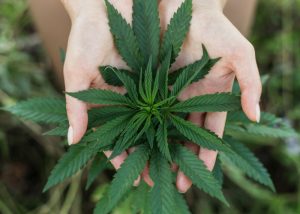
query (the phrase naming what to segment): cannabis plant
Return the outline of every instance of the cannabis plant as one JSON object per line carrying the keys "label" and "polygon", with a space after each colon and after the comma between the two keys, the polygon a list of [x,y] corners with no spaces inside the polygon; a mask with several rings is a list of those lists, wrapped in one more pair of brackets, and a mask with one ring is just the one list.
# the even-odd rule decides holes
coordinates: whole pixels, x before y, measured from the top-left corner
{"label": "cannabis plant", "polygon": [[[175,62],[189,28],[192,15],[192,0],[185,0],[174,15],[161,40],[157,0],[133,0],[133,21],[131,26],[110,3],[106,0],[107,10],[110,28],[117,49],[130,70],[119,69],[110,65],[100,67],[99,70],[106,83],[115,86],[124,86],[128,92],[123,95],[112,91],[99,89],[92,89],[66,94],[88,103],[105,105],[102,107],[89,110],[88,130],[79,144],[71,146],[67,153],[61,158],[53,170],[43,191],[45,191],[70,177],[87,165],[91,159],[92,163],[89,174],[87,187],[91,185],[101,171],[104,160],[99,159],[101,151],[112,150],[110,160],[132,147],[137,148],[128,157],[116,173],[105,195],[98,203],[95,209],[95,213],[109,213],[129,194],[137,195],[132,213],[153,213],[157,214],[174,213],[189,213],[188,207],[182,195],[178,193],[174,184],[174,177],[170,167],[171,163],[176,163],[181,171],[185,173],[199,189],[227,204],[228,204],[222,192],[222,177],[221,162],[234,165],[241,169],[245,174],[274,191],[274,186],[267,171],[254,155],[242,144],[233,139],[231,133],[253,130],[267,134],[271,132],[278,136],[290,135],[292,131],[287,127],[280,127],[279,131],[274,133],[274,125],[279,124],[277,118],[269,114],[263,113],[261,125],[249,121],[241,110],[239,94],[223,93],[196,96],[184,101],[179,101],[178,96],[189,85],[204,78],[218,59],[211,59],[204,45],[202,58],[191,64],[170,73],[171,65]],[[23,118],[43,123],[57,124],[57,128],[45,133],[49,135],[66,136],[68,127],[65,105],[65,101],[60,99],[39,98],[19,103],[7,110]],[[217,135],[186,120],[187,114],[192,112],[230,112],[228,118],[224,139],[220,139]],[[189,141],[201,147],[220,152],[214,169],[211,173],[198,157],[182,145],[181,141]],[[143,187],[135,189],[131,186],[148,163],[151,177],[155,185],[149,189]]]}

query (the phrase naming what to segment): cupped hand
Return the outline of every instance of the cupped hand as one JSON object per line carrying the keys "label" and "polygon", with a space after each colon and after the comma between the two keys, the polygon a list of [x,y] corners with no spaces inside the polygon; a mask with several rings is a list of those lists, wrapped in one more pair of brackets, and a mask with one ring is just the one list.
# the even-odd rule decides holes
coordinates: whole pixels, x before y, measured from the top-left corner
{"label": "cupped hand", "polygon": [[[208,1],[200,0],[193,0],[193,14],[190,29],[188,33],[179,56],[173,66],[174,69],[184,66],[200,59],[202,55],[202,43],[206,47],[211,58],[222,57],[220,61],[214,66],[210,72],[204,79],[189,86],[186,90],[181,93],[180,98],[184,100],[194,96],[219,92],[228,92],[232,90],[233,81],[236,77],[240,86],[242,95],[241,100],[243,110],[250,120],[259,122],[260,116],[259,102],[261,93],[261,85],[260,78],[255,57],[255,52],[253,47],[223,14],[221,6],[218,2],[219,0]],[[208,113],[194,113],[190,114],[189,119],[191,122],[215,132],[218,136],[222,137],[226,119],[226,112]],[[166,30],[168,24],[172,16],[184,0],[162,0],[160,4],[160,14],[163,31]],[[185,145],[198,155],[204,162],[209,170],[213,169],[217,156],[217,152],[208,150],[204,148],[200,148],[194,144],[186,143]],[[193,183],[179,170],[176,184],[180,192],[186,192]]]}
{"label": "cupped hand", "polygon": [[[72,27],[68,42],[67,53],[64,68],[65,90],[68,92],[76,92],[81,90],[85,90],[89,88],[96,88],[112,90],[120,93],[124,93],[124,89],[119,87],[113,87],[106,84],[99,73],[98,68],[101,65],[110,65],[122,68],[128,68],[117,51],[114,45],[113,38],[110,32],[104,1],[90,1],[81,6],[75,3],[76,7],[72,7],[72,5],[66,5],[72,21]],[[70,96],[66,95],[67,113],[69,122],[68,141],[70,145],[78,143],[85,133],[87,128],[88,120],[88,116],[87,111],[90,106]],[[131,21],[132,1],[125,0],[121,1],[110,1],[118,10],[127,21]],[[115,168],[118,169],[128,155],[126,151],[111,161]],[[111,152],[107,151],[104,155],[110,156]]]}

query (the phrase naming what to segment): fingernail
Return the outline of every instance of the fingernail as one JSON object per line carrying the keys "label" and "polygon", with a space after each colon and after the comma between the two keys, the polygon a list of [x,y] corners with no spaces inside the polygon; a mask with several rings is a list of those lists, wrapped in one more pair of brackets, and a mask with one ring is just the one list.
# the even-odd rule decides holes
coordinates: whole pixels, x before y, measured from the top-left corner
{"label": "fingernail", "polygon": [[68,130],[68,144],[69,146],[73,144],[73,129],[71,125]]}
{"label": "fingernail", "polygon": [[134,182],[133,186],[137,187],[138,185],[139,187],[140,179],[140,175]]}
{"label": "fingernail", "polygon": [[178,188],[178,192],[182,194],[185,194],[186,192],[187,191],[183,191],[179,189]]}
{"label": "fingernail", "polygon": [[258,103],[256,106],[256,122],[259,123],[260,121],[260,114],[261,116],[260,107]]}

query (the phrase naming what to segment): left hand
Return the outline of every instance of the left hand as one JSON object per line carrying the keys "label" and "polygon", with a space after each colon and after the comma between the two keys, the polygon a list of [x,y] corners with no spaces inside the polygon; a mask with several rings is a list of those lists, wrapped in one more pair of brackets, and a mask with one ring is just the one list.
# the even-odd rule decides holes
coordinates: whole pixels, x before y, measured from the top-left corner
{"label": "left hand", "polygon": [[[250,120],[258,122],[260,117],[259,101],[261,94],[261,83],[256,61],[254,48],[250,43],[232,24],[224,15],[219,0],[206,1],[204,0],[193,0],[193,14],[190,28],[180,53],[172,69],[177,69],[200,59],[202,55],[202,43],[206,47],[211,58],[223,57],[217,64],[216,64],[205,78],[191,85],[184,91],[180,94],[180,99],[184,100],[196,96],[220,92],[228,92],[232,90],[232,86],[236,76],[241,88],[242,98],[242,106],[243,110]],[[225,125],[226,117],[226,112],[219,112],[207,113],[203,112],[201,113],[193,113],[189,115],[189,120],[196,124],[214,132],[220,137],[222,137]],[[162,30],[165,31],[170,20],[174,13],[184,0],[162,0],[159,7],[161,19]],[[209,170],[213,169],[217,156],[217,152],[208,150],[204,148],[200,148],[194,144],[190,143],[185,143],[187,147],[197,154],[204,162]],[[186,192],[192,184],[189,178],[184,175],[180,170],[177,177],[177,187],[180,192]]]}

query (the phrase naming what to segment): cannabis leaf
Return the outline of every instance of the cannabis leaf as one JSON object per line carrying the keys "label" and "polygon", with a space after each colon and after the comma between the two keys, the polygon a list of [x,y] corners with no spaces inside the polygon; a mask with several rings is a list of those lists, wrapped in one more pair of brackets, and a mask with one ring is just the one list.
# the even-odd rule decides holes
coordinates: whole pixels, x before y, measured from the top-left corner
{"label": "cannabis leaf", "polygon": [[192,0],[185,0],[173,16],[167,28],[167,31],[165,32],[162,40],[160,58],[163,59],[166,57],[170,49],[173,49],[172,59],[171,62],[173,63],[178,55],[181,49],[184,40],[189,29],[190,23],[192,16]]}
{"label": "cannabis leaf", "polygon": [[152,57],[152,67],[156,69],[158,62],[159,47],[160,37],[160,25],[158,10],[158,6],[157,1],[149,0],[134,0],[133,9],[133,30],[136,37],[138,41],[139,45],[144,61],[144,66],[145,68],[150,57]]}
{"label": "cannabis leaf", "polygon": [[123,86],[123,83],[118,77],[115,73],[114,71],[117,70],[120,72],[125,74],[129,76],[137,83],[138,83],[138,76],[134,73],[130,71],[123,69],[119,69],[112,66],[100,66],[99,69],[100,72],[102,77],[107,84],[114,86]]}
{"label": "cannabis leaf", "polygon": [[51,130],[44,133],[44,135],[53,136],[59,136],[63,137],[67,136],[68,129],[69,127],[67,123],[62,123],[64,124],[61,124],[55,128]]}
{"label": "cannabis leaf", "polygon": [[90,128],[97,127],[106,123],[107,122],[112,120],[118,117],[131,114],[134,113],[132,109],[125,106],[103,106],[99,108],[93,108],[88,111],[88,127]]}
{"label": "cannabis leaf", "polygon": [[133,183],[138,176],[144,168],[150,154],[150,151],[148,147],[144,145],[141,145],[129,156],[121,166],[121,167],[117,172],[107,193],[108,201],[104,200],[100,200],[97,205],[94,213],[100,214],[109,213],[116,205],[128,191],[132,187]]}
{"label": "cannabis leaf", "polygon": [[190,212],[187,204],[185,200],[182,195],[183,194],[181,194],[174,188],[174,194],[176,206],[175,210],[176,209],[178,214],[191,214],[191,212]]}
{"label": "cannabis leaf", "polygon": [[133,101],[138,100],[138,95],[136,85],[133,79],[129,76],[124,73],[119,71],[120,70],[113,70],[114,72],[122,82],[126,89],[129,96]]}
{"label": "cannabis leaf", "polygon": [[[113,139],[124,129],[124,120],[128,119],[128,115],[127,115],[108,122],[95,132],[91,134],[84,137],[81,143],[73,146],[70,149],[59,161],[58,163],[52,171],[47,183],[43,191],[46,191],[53,186],[59,183],[68,178],[74,174],[84,166],[95,154],[103,149],[107,148],[107,146],[111,144]],[[100,136],[103,143],[100,143],[99,140]],[[111,133],[112,129],[115,132]],[[89,143],[82,143],[84,142],[91,142]]]}
{"label": "cannabis leaf", "polygon": [[133,69],[133,71],[138,72],[142,66],[143,65],[142,60],[140,56],[140,51],[138,42],[136,37],[131,27],[121,15],[113,6],[108,0],[105,0],[108,16],[110,29],[112,34],[114,38],[114,42],[120,54],[129,67]]}
{"label": "cannabis leaf", "polygon": [[178,145],[173,145],[172,148],[173,159],[178,165],[181,171],[183,171],[185,175],[187,175],[197,187],[201,189],[205,192],[212,196],[217,198],[221,201],[228,205],[228,204],[221,190],[221,186],[220,184],[208,170],[204,164],[202,160],[198,159],[199,158],[190,151],[182,146]]}
{"label": "cannabis leaf", "polygon": [[83,101],[94,104],[98,104],[117,105],[130,105],[131,103],[131,101],[127,98],[124,96],[120,94],[109,90],[95,89],[90,89],[86,90],[78,92],[67,92],[67,94],[80,100]]}
{"label": "cannabis leaf", "polygon": [[[203,63],[202,60],[203,59],[201,59],[191,64],[172,72],[172,73],[169,74],[169,85],[173,85],[178,77],[184,70],[189,69],[193,70],[193,68],[196,68]],[[209,59],[208,61],[202,69],[202,71],[193,79],[192,83],[195,82],[196,82],[205,77],[205,75],[207,75],[211,69],[219,60],[219,58],[215,59]],[[203,51],[203,55],[208,54],[206,49],[203,45],[202,47]]]}
{"label": "cannabis leaf", "polygon": [[203,48],[204,52],[203,51],[203,55],[199,63],[195,64],[191,65],[193,66],[188,66],[185,68],[183,70],[178,77],[175,82],[173,86],[173,88],[171,92],[171,96],[178,96],[180,92],[193,82],[196,77],[201,78],[202,75],[203,77],[208,73],[204,73],[202,72],[206,70],[203,70],[204,66],[208,63],[209,59],[208,53],[207,52],[205,48]]}
{"label": "cannabis leaf", "polygon": [[261,112],[261,120],[259,124],[253,122],[249,120],[245,114],[241,111],[237,111],[235,112],[229,112],[227,122],[225,129],[226,134],[231,135],[235,135],[239,133],[248,135],[253,136],[259,136],[277,138],[298,137],[298,134],[280,118],[277,118],[276,116],[269,113]]}
{"label": "cannabis leaf", "polygon": [[213,171],[212,172],[213,176],[217,179],[215,180],[218,180],[221,186],[223,185],[223,175],[221,163],[220,156],[219,154],[216,159],[216,160]]}
{"label": "cannabis leaf", "polygon": [[228,138],[228,142],[231,146],[232,150],[233,150],[237,153],[221,154],[222,159],[223,157],[227,158],[231,161],[230,162],[237,166],[239,169],[250,177],[262,184],[266,185],[267,186],[275,192],[275,188],[269,174],[262,164],[254,155],[251,151],[242,144],[234,141],[235,140],[230,139],[230,141]]}
{"label": "cannabis leaf", "polygon": [[[124,95],[109,90],[93,89],[76,92],[66,92],[71,96],[88,103],[106,105],[99,108],[93,108],[88,111],[88,130],[79,144],[72,146],[53,169],[46,185],[44,191],[74,175],[91,161],[86,188],[90,187],[96,178],[107,165],[107,159],[99,153],[108,150],[113,150],[109,160],[130,148],[135,146],[135,151],[129,155],[116,174],[105,196],[98,202],[94,213],[101,214],[110,213],[118,204],[121,200],[127,197],[129,201],[133,200],[132,213],[154,214],[166,214],[171,213],[186,214],[190,213],[184,197],[176,191],[170,165],[175,163],[192,181],[200,189],[228,205],[222,191],[223,176],[222,167],[230,164],[234,165],[248,176],[274,190],[274,186],[268,172],[250,150],[243,145],[228,137],[238,134],[247,134],[272,137],[289,137],[298,135],[284,121],[271,114],[262,113],[260,125],[250,121],[241,110],[240,95],[229,93],[208,94],[191,98],[182,102],[177,98],[183,90],[191,84],[204,78],[220,58],[211,59],[205,47],[202,46],[203,55],[200,59],[171,73],[170,70],[180,51],[189,28],[192,15],[192,0],[185,0],[173,16],[160,42],[160,32],[158,6],[157,0],[133,0],[133,18],[132,27],[120,14],[109,1],[105,0],[110,28],[118,52],[130,68],[130,70],[116,68],[109,65],[99,67],[99,71],[107,84],[114,86],[124,86],[128,93]],[[67,118],[65,101],[57,99],[40,98],[23,102],[5,110],[23,118],[43,123],[53,123],[58,126],[45,134],[51,135],[67,136],[69,124]],[[200,127],[185,119],[190,112],[228,112],[228,120],[225,128],[226,140],[219,138],[215,133]],[[214,169],[211,173],[202,161],[194,154],[178,142],[190,141],[201,147],[219,152]],[[143,185],[137,188],[132,188],[133,183],[144,169],[149,164],[150,176],[154,183],[152,188]]]}
{"label": "cannabis leaf", "polygon": [[171,157],[168,144],[167,129],[167,123],[165,122],[161,124],[160,124],[157,130],[156,135],[157,141],[157,145],[160,151],[165,157],[167,160],[171,162]]}
{"label": "cannabis leaf", "polygon": [[107,158],[103,155],[97,154],[93,161],[91,166],[89,170],[88,177],[85,189],[89,189],[92,184],[102,171],[107,168],[108,162],[107,163]]}
{"label": "cannabis leaf", "polygon": [[106,123],[99,128],[94,131],[88,135],[85,136],[82,140],[82,142],[87,142],[98,141],[102,142],[103,145],[110,145],[115,138],[126,128],[126,121],[133,115],[129,113],[129,114],[124,115],[116,118]]}
{"label": "cannabis leaf", "polygon": [[159,88],[160,94],[163,99],[167,98],[168,94],[168,79],[169,75],[168,73],[171,65],[172,49],[170,49],[164,60],[162,62],[160,67],[158,71],[159,75]]}
{"label": "cannabis leaf", "polygon": [[172,106],[170,110],[174,112],[206,112],[231,111],[240,110],[240,96],[228,93],[221,93],[217,94],[209,94],[200,96],[196,96],[185,101],[181,102],[178,103],[173,106]]}
{"label": "cannabis leaf", "polygon": [[172,175],[169,163],[159,152],[154,150],[152,153],[150,163],[150,175],[154,183],[154,186],[150,192],[152,213],[170,214],[174,214],[175,204],[175,199],[173,189],[174,187],[172,183]]}
{"label": "cannabis leaf", "polygon": [[172,123],[181,134],[191,141],[200,146],[211,150],[228,152],[232,152],[229,146],[224,143],[221,138],[218,137],[214,134],[205,129],[199,127],[194,124],[179,117],[174,115],[173,114],[170,118]]}
{"label": "cannabis leaf", "polygon": [[110,157],[110,159],[112,159],[117,156],[130,147],[138,140],[138,130],[139,130],[141,126],[147,118],[147,115],[143,112],[142,112],[134,115],[130,120],[126,126],[126,127],[121,135],[121,136],[114,146],[113,152]]}
{"label": "cannabis leaf", "polygon": [[50,176],[43,190],[43,192],[47,191],[48,189],[57,184],[72,176],[73,175],[83,167],[84,167],[91,158],[98,152],[102,145],[95,141],[87,144],[78,144],[70,147],[69,151],[60,159],[58,163],[52,171]]}
{"label": "cannabis leaf", "polygon": [[10,107],[3,109],[10,112],[13,114],[22,118],[36,122],[44,123],[48,124],[49,123],[60,123],[67,120],[66,111],[66,105],[64,100],[55,98],[37,98],[33,99],[29,99],[31,100],[21,102],[11,107]]}

